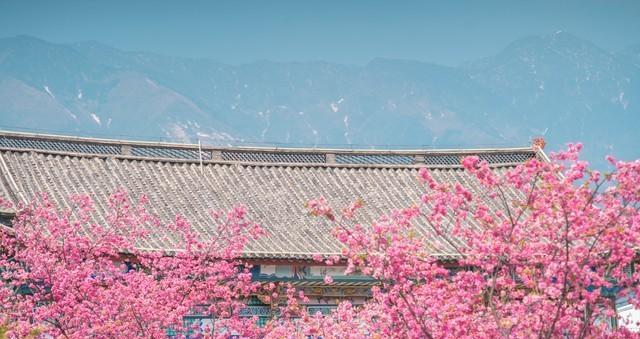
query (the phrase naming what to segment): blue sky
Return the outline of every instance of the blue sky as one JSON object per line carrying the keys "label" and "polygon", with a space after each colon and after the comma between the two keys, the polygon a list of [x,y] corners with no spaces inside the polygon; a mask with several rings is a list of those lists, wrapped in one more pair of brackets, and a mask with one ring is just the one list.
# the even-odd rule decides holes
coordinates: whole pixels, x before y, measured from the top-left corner
{"label": "blue sky", "polygon": [[411,59],[454,65],[476,58],[495,54],[513,40],[530,35],[542,35],[564,30],[591,41],[599,46],[614,51],[640,42],[640,1],[404,1],[187,1],[24,1],[0,0],[0,37],[28,34],[54,42],[94,40],[125,50],[144,50],[168,55],[210,58],[227,63],[243,63],[257,60],[292,61],[321,60],[362,65],[375,57]]}

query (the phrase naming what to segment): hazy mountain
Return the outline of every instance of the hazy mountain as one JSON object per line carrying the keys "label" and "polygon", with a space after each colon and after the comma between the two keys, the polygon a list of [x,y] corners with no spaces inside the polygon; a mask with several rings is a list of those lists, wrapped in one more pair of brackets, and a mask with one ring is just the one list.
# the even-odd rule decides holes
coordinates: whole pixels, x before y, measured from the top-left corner
{"label": "hazy mountain", "polygon": [[496,56],[471,63],[466,68],[473,79],[507,102],[508,108],[505,113],[516,118],[515,122],[523,134],[545,134],[554,146],[570,140],[582,141],[588,146],[587,151],[592,155],[610,152],[628,157],[638,157],[640,153],[636,148],[640,139],[636,133],[640,123],[639,117],[640,109],[640,68],[632,63],[628,52],[624,56],[610,53],[588,42],[566,33],[559,32],[550,36],[525,38],[514,42]]}
{"label": "hazy mountain", "polygon": [[259,142],[316,145],[393,145],[445,147],[499,145],[527,145],[532,136],[544,135],[553,150],[570,141],[584,141],[591,159],[609,151],[623,158],[640,158],[637,148],[640,106],[640,45],[612,53],[569,34],[560,32],[549,36],[525,38],[512,43],[497,55],[454,68],[413,61],[377,59],[362,67],[319,62],[279,63],[263,61],[237,66],[225,65],[214,61],[172,57],[140,52],[126,52],[94,42],[54,44],[26,36],[0,39],[0,128],[18,127],[79,134],[141,138],[152,136],[181,141],[201,139],[206,143]]}

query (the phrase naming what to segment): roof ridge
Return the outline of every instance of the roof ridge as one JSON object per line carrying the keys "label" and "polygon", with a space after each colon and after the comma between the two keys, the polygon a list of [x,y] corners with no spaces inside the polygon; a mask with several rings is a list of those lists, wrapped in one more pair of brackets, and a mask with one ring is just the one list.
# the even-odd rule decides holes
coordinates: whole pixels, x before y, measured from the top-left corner
{"label": "roof ridge", "polygon": [[[203,149],[237,150],[242,151],[248,150],[293,152],[300,151],[333,152],[377,153],[382,152],[386,153],[425,152],[443,153],[454,152],[474,153],[500,151],[533,151],[533,147],[529,146],[511,147],[475,148],[419,148],[397,149],[355,148],[306,147],[289,147],[267,146],[222,146],[202,145]],[[157,146],[161,147],[198,148],[198,143],[183,143],[163,141],[150,141],[130,139],[102,138],[87,137],[59,134],[37,133],[4,130],[0,130],[0,138],[5,137],[17,137],[75,142],[105,144],[132,145],[138,145],[148,147]]]}
{"label": "roof ridge", "polygon": [[6,131],[0,131],[0,149],[16,151],[33,151],[39,153],[59,154],[73,156],[106,156],[119,158],[164,161],[173,160],[190,160],[202,162],[232,163],[289,164],[323,165],[340,164],[359,165],[363,167],[376,164],[410,167],[414,165],[440,165],[449,166],[460,165],[461,157],[469,155],[477,155],[494,164],[504,164],[521,163],[538,154],[533,147],[522,147],[483,149],[425,149],[399,150],[304,148],[259,147],[229,146],[211,146],[192,144],[105,139]]}

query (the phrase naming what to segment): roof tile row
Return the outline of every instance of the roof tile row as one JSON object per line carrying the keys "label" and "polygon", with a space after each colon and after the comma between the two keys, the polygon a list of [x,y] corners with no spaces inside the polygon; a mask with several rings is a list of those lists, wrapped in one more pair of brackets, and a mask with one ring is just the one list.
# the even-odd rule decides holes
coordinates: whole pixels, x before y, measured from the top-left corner
{"label": "roof tile row", "polygon": [[[341,252],[341,246],[331,235],[331,225],[325,220],[309,216],[304,206],[308,200],[323,196],[336,207],[344,206],[358,198],[366,202],[360,215],[362,223],[369,223],[392,210],[410,206],[418,201],[424,189],[417,179],[418,166],[409,164],[386,167],[364,165],[347,167],[325,165],[299,166],[288,164],[267,164],[223,161],[190,162],[110,156],[80,156],[74,152],[63,153],[46,150],[23,150],[0,145],[1,196],[12,201],[33,199],[39,192],[45,192],[61,206],[69,206],[68,196],[74,194],[89,194],[96,203],[96,222],[105,223],[107,196],[118,189],[125,189],[134,198],[144,193],[149,199],[148,209],[167,223],[179,214],[187,218],[203,237],[212,236],[213,230],[209,212],[213,210],[227,210],[238,204],[246,205],[251,218],[261,224],[269,234],[249,244],[245,255],[252,257],[283,258],[308,258],[313,254],[336,254]],[[473,191],[480,192],[480,187],[456,164],[445,167],[437,167],[429,169],[436,180],[444,182],[462,182]],[[455,252],[445,239],[441,239],[426,225],[417,224],[416,229],[433,253],[446,257],[455,256]],[[139,245],[151,249],[175,249],[178,244],[173,240],[160,237],[166,230],[154,230],[158,235]],[[530,150],[516,162],[497,164],[492,168],[499,174],[537,154]],[[484,156],[504,154],[502,149],[495,152],[484,151]],[[517,195],[514,190],[508,194]]]}

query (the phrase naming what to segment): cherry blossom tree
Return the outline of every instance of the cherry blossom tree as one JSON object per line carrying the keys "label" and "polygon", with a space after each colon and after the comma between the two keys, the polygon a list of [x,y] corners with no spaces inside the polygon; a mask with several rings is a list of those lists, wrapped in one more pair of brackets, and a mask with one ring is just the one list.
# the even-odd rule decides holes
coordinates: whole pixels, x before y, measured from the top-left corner
{"label": "cherry blossom tree", "polygon": [[[335,223],[334,235],[344,244],[344,255],[348,261],[348,272],[359,270],[377,279],[380,284],[372,289],[373,297],[359,309],[343,303],[330,317],[304,315],[296,326],[298,333],[333,338],[371,337],[420,338],[503,337],[531,338],[635,337],[623,326],[617,326],[613,320],[628,326],[638,326],[616,318],[615,298],[624,299],[637,307],[640,303],[639,273],[634,270],[640,243],[640,161],[624,162],[608,158],[614,171],[606,173],[588,169],[588,164],[578,158],[581,145],[576,143],[563,152],[552,154],[550,162],[532,159],[500,176],[476,156],[463,158],[462,165],[478,184],[474,190],[459,183],[439,183],[424,168],[418,172],[426,191],[416,206],[393,212],[371,225],[361,225],[353,221],[354,213],[363,203],[358,201],[337,214],[323,198],[308,202],[312,214],[325,217]],[[445,259],[433,254],[440,250],[427,247],[415,227],[416,223],[423,223],[441,238],[443,248],[454,249],[453,255]],[[294,328],[285,324],[279,327],[280,333]]]}
{"label": "cherry blossom tree", "polygon": [[[184,315],[200,312],[218,318],[217,328],[205,329],[204,334],[227,336],[231,332],[249,335],[254,327],[250,320],[238,318],[238,311],[242,306],[242,300],[257,288],[246,267],[242,267],[238,258],[247,241],[261,234],[261,229],[247,218],[244,207],[237,207],[227,213],[212,213],[212,223],[215,236],[202,240],[185,219],[179,216],[169,225],[163,225],[144,209],[145,197],[133,203],[123,191],[110,196],[108,214],[101,223],[91,201],[87,196],[72,197],[70,209],[61,210],[44,195],[27,206],[21,206],[10,232],[3,232],[0,239],[0,264],[3,284],[0,288],[0,317],[8,337],[39,337],[43,335],[66,338],[104,338],[127,337],[161,338],[171,334],[181,336],[191,329],[183,325]],[[175,251],[157,250],[167,240],[175,244]]]}
{"label": "cherry blossom tree", "polygon": [[[640,237],[640,161],[624,162],[609,158],[613,170],[608,174],[588,169],[588,164],[578,158],[581,147],[578,143],[544,161],[536,158],[500,174],[476,156],[465,157],[461,164],[472,185],[436,181],[425,168],[417,172],[426,192],[412,206],[391,212],[370,225],[358,223],[358,211],[367,201],[357,201],[336,212],[323,197],[307,203],[311,213],[335,223],[333,234],[343,246],[342,257],[313,257],[326,265],[347,262],[347,273],[358,271],[377,279],[370,298],[363,306],[343,302],[329,315],[309,314],[304,307],[306,296],[291,287],[254,283],[239,256],[246,243],[263,232],[248,219],[242,207],[213,215],[216,235],[203,240],[181,216],[169,225],[162,225],[144,209],[145,198],[133,204],[122,191],[111,196],[109,214],[101,223],[88,197],[75,197],[71,208],[61,211],[44,196],[27,206],[21,207],[11,233],[2,234],[0,265],[4,284],[0,288],[0,316],[9,337],[50,335],[56,337],[163,337],[187,333],[182,318],[196,310],[217,317],[216,328],[206,330],[203,335],[227,337],[232,333],[244,337],[271,338],[493,338],[531,338],[636,337],[616,315],[616,298],[640,307],[640,274],[634,270]],[[254,319],[239,318],[243,298],[259,290],[275,302],[284,300],[277,317],[258,329]],[[156,251],[167,241],[176,245],[174,251]],[[441,242],[425,241],[424,226]],[[334,284],[332,277],[326,277],[325,284]]]}

